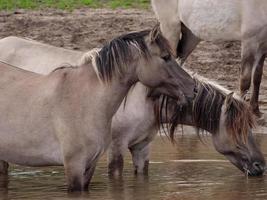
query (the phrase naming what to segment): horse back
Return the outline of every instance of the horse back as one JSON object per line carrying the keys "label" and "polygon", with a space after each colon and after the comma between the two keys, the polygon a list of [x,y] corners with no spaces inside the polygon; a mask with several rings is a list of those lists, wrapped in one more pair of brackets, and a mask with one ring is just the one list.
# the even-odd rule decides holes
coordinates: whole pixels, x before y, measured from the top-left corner
{"label": "horse back", "polygon": [[78,51],[74,51],[45,44],[32,40],[12,36],[0,40],[0,60],[23,69],[42,74],[48,74],[56,68],[65,64],[76,65],[80,60],[83,54],[83,53]]}
{"label": "horse back", "polygon": [[3,83],[8,82],[10,82],[10,84],[15,82],[22,81],[28,79],[34,79],[40,76],[40,75],[18,68],[2,62],[0,60],[0,86],[3,86]]}

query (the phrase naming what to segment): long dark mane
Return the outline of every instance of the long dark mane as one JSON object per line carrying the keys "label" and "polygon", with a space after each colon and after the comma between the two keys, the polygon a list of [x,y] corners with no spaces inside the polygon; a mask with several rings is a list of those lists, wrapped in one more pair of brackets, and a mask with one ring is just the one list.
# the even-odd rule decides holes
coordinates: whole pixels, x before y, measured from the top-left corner
{"label": "long dark mane", "polygon": [[110,81],[114,75],[118,75],[122,74],[127,66],[133,62],[136,57],[136,53],[138,53],[138,56],[142,56],[146,59],[150,59],[150,52],[146,42],[146,37],[150,35],[150,41],[155,43],[162,49],[170,52],[171,50],[168,42],[162,35],[159,28],[158,24],[151,30],[146,30],[138,32],[135,32],[119,36],[119,37],[115,38],[109,42],[95,54],[92,59],[94,59],[94,66],[99,78],[104,81]]}
{"label": "long dark mane", "polygon": [[[222,115],[222,111],[224,111],[224,121],[226,129],[232,139],[236,143],[241,143],[246,142],[247,135],[251,128],[255,127],[255,121],[252,112],[247,104],[241,98],[237,97],[234,93],[230,93],[225,89],[220,87],[213,83],[203,80],[201,80],[196,77],[195,79],[197,86],[197,91],[196,96],[193,101],[186,105],[182,105],[170,103],[175,101],[168,99],[168,97],[163,97],[161,101],[161,106],[157,105],[156,113],[157,113],[159,121],[162,121],[164,116],[165,117],[169,115],[170,121],[169,120],[170,126],[164,127],[173,142],[174,142],[174,135],[176,127],[180,124],[187,120],[185,118],[189,114],[191,117],[192,123],[197,129],[198,134],[201,132],[207,131],[211,133],[215,133],[219,132],[221,119]],[[170,110],[169,106],[172,106]]]}

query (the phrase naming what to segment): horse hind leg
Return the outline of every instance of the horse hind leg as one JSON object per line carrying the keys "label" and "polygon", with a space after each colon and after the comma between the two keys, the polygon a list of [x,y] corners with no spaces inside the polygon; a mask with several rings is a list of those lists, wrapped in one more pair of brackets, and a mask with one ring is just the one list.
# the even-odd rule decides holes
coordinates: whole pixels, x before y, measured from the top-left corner
{"label": "horse hind leg", "polygon": [[258,44],[260,43],[254,39],[258,37],[254,37],[251,39],[246,39],[246,41],[242,41],[242,59],[241,68],[240,87],[241,95],[244,99],[245,98],[251,84],[253,85],[251,98],[250,99],[250,105],[254,114],[258,117],[261,117],[261,113],[259,109],[259,95],[260,85],[262,78],[263,68],[264,62],[266,55],[263,53],[265,52],[262,45]]}
{"label": "horse hind leg", "polygon": [[263,55],[259,57],[260,58],[255,60],[255,64],[253,68],[253,82],[252,95],[250,100],[250,104],[253,111],[256,115],[256,116],[261,117],[262,114],[259,109],[259,96],[260,86],[262,78],[263,68],[264,62],[266,55]]}
{"label": "horse hind leg", "polygon": [[135,174],[138,175],[142,174],[144,175],[148,175],[149,165],[149,144],[141,145],[138,144],[134,146],[129,148],[132,156],[133,163],[135,170]]}
{"label": "horse hind leg", "polygon": [[251,85],[252,70],[254,61],[254,56],[250,49],[248,44],[246,43],[242,43],[242,55],[240,73],[240,91],[241,97],[245,99]]}

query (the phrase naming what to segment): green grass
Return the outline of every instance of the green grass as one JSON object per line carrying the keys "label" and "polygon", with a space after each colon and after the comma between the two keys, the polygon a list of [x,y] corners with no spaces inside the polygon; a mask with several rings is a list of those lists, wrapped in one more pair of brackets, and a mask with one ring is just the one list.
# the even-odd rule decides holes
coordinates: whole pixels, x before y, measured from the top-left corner
{"label": "green grass", "polygon": [[97,8],[102,8],[104,7],[116,9],[114,8],[148,8],[150,0],[0,0],[0,10],[5,10],[26,9],[35,9],[50,8],[54,8],[68,10],[72,10],[76,8],[86,7]]}

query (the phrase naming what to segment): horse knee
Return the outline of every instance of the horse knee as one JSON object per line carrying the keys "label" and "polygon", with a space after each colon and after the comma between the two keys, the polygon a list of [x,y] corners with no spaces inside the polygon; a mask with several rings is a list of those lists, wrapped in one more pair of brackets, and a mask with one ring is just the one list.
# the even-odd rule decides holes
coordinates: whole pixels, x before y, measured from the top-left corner
{"label": "horse knee", "polygon": [[130,149],[132,156],[132,158],[135,172],[134,170],[135,175],[136,174],[142,174],[146,175],[148,174],[149,158],[149,147],[148,145],[141,149],[135,148],[130,148]]}
{"label": "horse knee", "polygon": [[[112,138],[112,142],[109,148],[108,153],[108,172],[109,176],[113,178],[114,177],[121,176],[123,172],[124,163],[123,156],[127,149],[128,144],[127,141],[122,141],[122,138],[120,137],[116,138]],[[120,135],[118,134],[117,134],[115,135]]]}
{"label": "horse knee", "polygon": [[101,153],[98,152],[94,153],[88,153],[86,157],[86,154],[78,155],[75,156],[70,159],[64,161],[65,172],[67,180],[68,187],[68,191],[70,192],[87,191],[95,169],[96,164],[99,158],[100,154]]}
{"label": "horse knee", "polygon": [[88,188],[92,178],[95,168],[96,164],[90,164],[90,167],[87,166],[87,168],[83,167],[82,168],[76,167],[71,168],[73,169],[67,169],[71,167],[70,166],[65,169],[66,177],[67,178],[68,190],[69,192],[73,192],[88,191]]}
{"label": "horse knee", "polygon": [[123,168],[124,164],[123,156],[122,154],[118,154],[120,155],[112,156],[113,157],[109,160],[108,169],[108,173],[110,177],[112,177],[121,176],[123,172]]}

